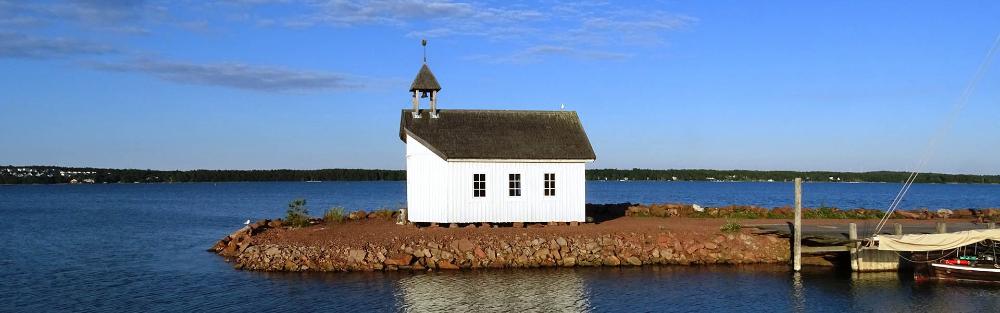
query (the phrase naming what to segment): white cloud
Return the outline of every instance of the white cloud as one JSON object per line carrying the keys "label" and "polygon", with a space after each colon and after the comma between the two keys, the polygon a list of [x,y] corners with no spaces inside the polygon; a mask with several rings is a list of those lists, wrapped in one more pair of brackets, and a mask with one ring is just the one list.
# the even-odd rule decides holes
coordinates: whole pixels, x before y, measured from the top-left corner
{"label": "white cloud", "polygon": [[145,18],[162,16],[166,8],[153,5],[141,0],[120,0],[116,1],[86,0],[63,2],[46,2],[14,1],[0,0],[0,21],[17,20],[31,20],[35,25],[69,23],[74,23],[91,28],[128,33],[145,33],[149,32],[141,25]]}
{"label": "white cloud", "polygon": [[116,51],[111,47],[90,42],[63,38],[47,38],[33,37],[21,34],[9,33],[0,32],[0,57],[15,58],[45,59],[67,57],[81,55],[95,55],[112,53]]}
{"label": "white cloud", "polygon": [[[512,63],[534,62],[547,55],[567,55],[589,59],[616,59],[627,58],[635,54],[608,51],[632,47],[663,45],[667,33],[683,29],[698,22],[696,18],[666,11],[659,8],[622,8],[626,6],[599,1],[544,4],[527,8],[507,2],[492,3],[443,0],[378,0],[370,1],[332,0],[306,3],[306,9],[296,14],[277,16],[266,15],[257,18],[259,25],[281,25],[295,27],[331,26],[338,27],[378,26],[401,29],[409,37],[429,38],[442,37],[475,37],[495,41],[504,41],[507,49],[512,49],[506,55],[489,57],[477,56],[472,59],[509,60],[520,56],[528,59]],[[553,47],[568,49],[573,53],[551,51]],[[267,5],[277,5],[274,1]]]}
{"label": "white cloud", "polygon": [[298,70],[280,67],[259,66],[235,63],[201,64],[152,58],[140,58],[125,62],[115,63],[90,63],[90,67],[101,70],[121,72],[133,72],[151,75],[164,80],[186,84],[207,85],[262,91],[330,90],[360,88],[361,84],[345,75],[339,74]]}
{"label": "white cloud", "polygon": [[581,49],[567,46],[547,45],[539,45],[525,48],[509,54],[499,55],[478,55],[470,57],[470,59],[484,61],[490,63],[523,64],[538,62],[549,56],[560,56],[588,60],[619,60],[629,58],[632,54],[619,52]]}

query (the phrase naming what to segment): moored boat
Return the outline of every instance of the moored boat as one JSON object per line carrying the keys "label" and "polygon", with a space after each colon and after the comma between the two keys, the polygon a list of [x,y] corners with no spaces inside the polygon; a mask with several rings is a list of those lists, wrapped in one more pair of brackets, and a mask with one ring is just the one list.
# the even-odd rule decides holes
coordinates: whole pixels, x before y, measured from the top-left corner
{"label": "moored boat", "polygon": [[943,280],[989,282],[1000,282],[1000,266],[997,262],[997,250],[1000,250],[1000,229],[980,229],[951,233],[935,234],[883,235],[877,237],[878,249],[884,251],[913,252],[914,276],[916,280]]}
{"label": "moored boat", "polygon": [[964,281],[989,282],[1000,283],[1000,268],[996,268],[994,264],[984,265],[964,265],[936,263],[931,263],[926,267],[927,273],[914,272],[916,280],[929,279]]}

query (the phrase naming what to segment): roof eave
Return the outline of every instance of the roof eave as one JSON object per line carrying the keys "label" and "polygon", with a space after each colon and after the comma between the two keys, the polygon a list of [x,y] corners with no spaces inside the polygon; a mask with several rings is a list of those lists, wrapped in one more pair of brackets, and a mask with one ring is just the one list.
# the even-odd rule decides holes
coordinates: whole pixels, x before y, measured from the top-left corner
{"label": "roof eave", "polygon": [[[405,135],[414,139],[426,148],[434,153],[443,160],[448,161],[448,157],[442,152],[434,147],[418,136],[417,136],[407,129],[404,129]],[[406,142],[405,137],[404,137],[403,141]]]}
{"label": "roof eave", "polygon": [[490,159],[468,158],[454,158],[450,159],[444,159],[449,162],[471,162],[494,163],[587,163],[595,161],[595,159]]}

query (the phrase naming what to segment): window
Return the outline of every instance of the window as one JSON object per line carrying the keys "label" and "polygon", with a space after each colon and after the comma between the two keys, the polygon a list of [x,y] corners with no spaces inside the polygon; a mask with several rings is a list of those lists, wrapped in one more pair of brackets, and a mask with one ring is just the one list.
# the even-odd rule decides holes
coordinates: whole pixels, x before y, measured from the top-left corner
{"label": "window", "polygon": [[474,197],[486,197],[486,181],[485,174],[474,174],[473,185]]}
{"label": "window", "polygon": [[509,196],[516,197],[521,196],[521,174],[509,174]]}
{"label": "window", "polygon": [[553,173],[547,173],[545,174],[544,175],[544,195],[547,196],[555,196],[555,174]]}

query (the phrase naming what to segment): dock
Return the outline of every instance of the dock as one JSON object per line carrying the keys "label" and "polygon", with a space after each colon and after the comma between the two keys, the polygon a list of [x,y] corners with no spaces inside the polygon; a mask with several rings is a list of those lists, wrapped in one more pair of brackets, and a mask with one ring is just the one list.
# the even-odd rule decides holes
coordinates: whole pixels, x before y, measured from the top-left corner
{"label": "dock", "polygon": [[[859,237],[859,229],[862,236],[870,236],[874,230],[876,220],[869,223],[861,223],[861,229],[857,223],[853,222],[845,223],[832,223],[801,225],[801,242],[800,255],[808,255],[838,253],[849,253],[852,271],[860,272],[894,271],[899,269],[901,261],[900,254],[892,251],[882,251],[871,249],[867,249],[863,246],[869,241],[871,237]],[[952,222],[912,221],[906,224],[896,223],[889,223],[880,234],[889,235],[918,234],[932,234],[982,229],[992,229],[996,227],[994,223]],[[795,231],[793,222],[786,223],[772,223],[748,224],[743,227],[758,229],[755,233],[764,234],[777,234],[783,237],[793,238]],[[791,253],[795,256],[794,245],[790,245],[793,247]]]}

